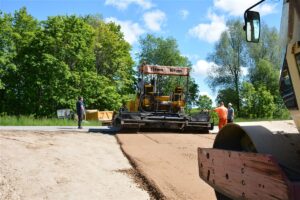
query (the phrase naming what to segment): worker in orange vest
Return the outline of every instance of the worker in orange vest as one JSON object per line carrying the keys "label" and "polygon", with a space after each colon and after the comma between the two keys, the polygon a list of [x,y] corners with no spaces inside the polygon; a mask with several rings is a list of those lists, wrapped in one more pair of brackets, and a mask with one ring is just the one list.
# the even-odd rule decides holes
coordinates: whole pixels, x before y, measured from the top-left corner
{"label": "worker in orange vest", "polygon": [[227,115],[228,111],[226,107],[224,106],[224,102],[221,102],[219,107],[215,108],[214,111],[217,112],[219,119],[219,123],[218,125],[220,131],[221,129],[221,128],[227,124]]}

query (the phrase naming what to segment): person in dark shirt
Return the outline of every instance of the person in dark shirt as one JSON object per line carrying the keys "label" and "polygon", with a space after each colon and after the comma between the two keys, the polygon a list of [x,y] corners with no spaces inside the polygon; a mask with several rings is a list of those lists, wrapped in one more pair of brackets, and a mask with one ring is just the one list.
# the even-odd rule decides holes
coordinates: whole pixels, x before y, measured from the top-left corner
{"label": "person in dark shirt", "polygon": [[232,105],[230,102],[228,105],[228,112],[227,119],[227,123],[233,123],[234,117],[234,108],[233,110]]}
{"label": "person in dark shirt", "polygon": [[82,129],[82,125],[81,125],[83,118],[84,110],[83,97],[79,96],[81,97],[78,97],[78,101],[76,103],[76,109],[78,117],[78,129]]}
{"label": "person in dark shirt", "polygon": [[143,95],[144,93],[144,84],[145,84],[142,78],[138,78],[137,88],[139,93],[141,94],[139,95]]}

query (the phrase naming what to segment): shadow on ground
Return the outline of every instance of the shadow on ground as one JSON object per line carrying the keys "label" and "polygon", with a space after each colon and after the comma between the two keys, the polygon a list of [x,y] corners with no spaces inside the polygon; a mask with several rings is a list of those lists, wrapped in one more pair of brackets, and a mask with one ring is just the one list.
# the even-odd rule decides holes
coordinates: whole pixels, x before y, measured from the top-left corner
{"label": "shadow on ground", "polygon": [[118,129],[114,127],[110,127],[111,126],[107,127],[95,128],[90,128],[89,127],[88,132],[93,133],[99,133],[103,134],[116,135],[114,134],[118,133]]}

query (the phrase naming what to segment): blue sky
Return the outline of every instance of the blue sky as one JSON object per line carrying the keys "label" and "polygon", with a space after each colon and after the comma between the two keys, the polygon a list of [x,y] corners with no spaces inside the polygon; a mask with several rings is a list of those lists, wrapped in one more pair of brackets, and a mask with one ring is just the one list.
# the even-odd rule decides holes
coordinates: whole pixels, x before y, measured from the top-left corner
{"label": "blue sky", "polygon": [[[138,38],[148,33],[156,34],[156,36],[171,37],[177,40],[182,55],[187,56],[193,65],[193,71],[192,75],[195,79],[199,86],[200,94],[207,94],[214,99],[216,95],[212,93],[205,80],[208,71],[213,63],[206,61],[207,54],[213,51],[214,44],[218,39],[221,32],[226,30],[226,20],[231,18],[242,17],[244,10],[259,0],[0,0],[0,9],[4,12],[13,12],[24,6],[26,6],[29,13],[39,20],[47,19],[48,16],[78,14],[76,15],[97,14],[101,14],[106,21],[113,21],[121,25],[121,29],[124,33],[125,38],[132,46],[132,55],[139,51]],[[255,9],[261,12],[262,18],[269,26],[273,26],[279,29],[280,23],[281,5],[283,1],[275,0],[268,0],[259,7]]]}

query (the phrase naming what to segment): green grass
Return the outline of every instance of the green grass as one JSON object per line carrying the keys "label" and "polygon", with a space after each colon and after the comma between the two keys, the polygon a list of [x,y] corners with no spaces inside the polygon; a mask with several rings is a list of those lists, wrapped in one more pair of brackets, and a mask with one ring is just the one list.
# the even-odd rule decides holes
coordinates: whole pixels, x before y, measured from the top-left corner
{"label": "green grass", "polygon": [[[281,118],[277,119],[279,118],[272,119],[274,118],[269,119],[271,118],[240,118],[238,117],[234,119],[234,122],[247,122],[264,121],[275,121],[286,120],[290,120],[291,118],[292,117],[283,118],[285,117]],[[216,113],[211,111],[210,113],[215,123],[218,123],[218,118]],[[200,110],[196,108],[195,108],[193,109],[192,109],[190,113],[191,115],[195,115],[196,113],[200,112]]]}
{"label": "green grass", "polygon": [[287,120],[291,120],[289,119],[284,118],[282,119],[275,119],[261,118],[252,119],[244,118],[236,118],[235,117],[234,122],[248,122],[263,121],[276,121]]}
{"label": "green grass", "polygon": [[[62,119],[52,118],[35,118],[32,116],[18,116],[20,117],[14,116],[0,116],[0,126],[77,126],[77,121],[75,120]],[[269,119],[263,118],[265,119],[259,118],[255,119],[243,118],[235,118],[234,122],[242,122],[269,121],[284,120],[288,120],[286,119]],[[85,126],[101,126],[101,122],[97,121],[84,121],[83,124]],[[212,112],[211,111],[212,118],[216,124],[218,122],[218,118],[216,113]],[[195,114],[200,111],[197,109],[192,109],[191,111],[191,115]]]}
{"label": "green grass", "polygon": [[[3,126],[77,126],[77,121],[75,120],[62,119],[52,118],[35,118],[31,116],[19,116],[21,117],[13,116],[0,116],[0,125]],[[85,126],[101,126],[101,122],[97,121],[84,121],[83,124]]]}

